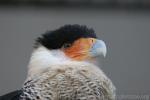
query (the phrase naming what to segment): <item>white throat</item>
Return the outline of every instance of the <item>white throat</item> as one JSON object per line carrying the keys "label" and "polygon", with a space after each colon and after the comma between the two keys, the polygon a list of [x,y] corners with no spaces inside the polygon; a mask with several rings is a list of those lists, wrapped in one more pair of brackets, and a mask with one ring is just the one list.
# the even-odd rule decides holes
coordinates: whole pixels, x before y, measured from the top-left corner
{"label": "white throat", "polygon": [[34,53],[32,53],[28,67],[28,76],[32,76],[37,74],[38,73],[39,73],[44,70],[48,68],[48,67],[52,67],[54,65],[64,64],[72,60],[70,60],[70,59],[66,57],[64,53],[60,50],[49,50],[43,46],[41,46],[39,47],[32,52]]}

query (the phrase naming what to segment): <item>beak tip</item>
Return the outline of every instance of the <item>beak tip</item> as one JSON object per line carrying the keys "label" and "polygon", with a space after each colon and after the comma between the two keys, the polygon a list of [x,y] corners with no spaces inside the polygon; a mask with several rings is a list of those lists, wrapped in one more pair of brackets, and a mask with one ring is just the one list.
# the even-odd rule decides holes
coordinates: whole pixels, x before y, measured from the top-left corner
{"label": "beak tip", "polygon": [[103,52],[104,59],[105,58],[107,53],[106,54],[106,50],[104,54]]}
{"label": "beak tip", "polygon": [[105,45],[99,48],[99,55],[101,55],[105,58],[107,53],[107,49]]}

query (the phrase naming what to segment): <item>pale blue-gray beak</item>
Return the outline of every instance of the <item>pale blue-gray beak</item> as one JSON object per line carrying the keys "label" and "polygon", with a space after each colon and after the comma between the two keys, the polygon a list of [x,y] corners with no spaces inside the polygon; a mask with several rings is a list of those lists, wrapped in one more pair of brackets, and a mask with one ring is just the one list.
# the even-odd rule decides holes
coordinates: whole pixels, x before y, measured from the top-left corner
{"label": "pale blue-gray beak", "polygon": [[95,57],[103,55],[101,56],[105,57],[106,56],[107,50],[106,46],[104,41],[96,39],[95,43],[93,44],[89,50],[89,53],[91,57]]}

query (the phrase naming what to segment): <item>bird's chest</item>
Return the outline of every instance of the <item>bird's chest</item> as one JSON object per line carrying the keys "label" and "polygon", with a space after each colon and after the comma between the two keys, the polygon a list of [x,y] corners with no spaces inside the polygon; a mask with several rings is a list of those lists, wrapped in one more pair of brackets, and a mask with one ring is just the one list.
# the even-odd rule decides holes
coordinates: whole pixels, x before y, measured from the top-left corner
{"label": "bird's chest", "polygon": [[[20,98],[22,100],[27,100],[25,99],[34,100],[76,100],[109,100],[108,97],[103,96],[101,95],[110,94],[108,93],[110,90],[109,91],[110,87],[105,85],[110,84],[108,79],[105,80],[106,77],[102,77],[105,75],[101,75],[101,77],[98,76],[90,71],[83,68],[83,69],[66,68],[68,69],[63,68],[61,69],[52,70],[48,70],[37,77],[32,78],[27,80],[24,84],[23,89],[22,87],[23,93]],[[107,88],[104,87],[109,87]]]}

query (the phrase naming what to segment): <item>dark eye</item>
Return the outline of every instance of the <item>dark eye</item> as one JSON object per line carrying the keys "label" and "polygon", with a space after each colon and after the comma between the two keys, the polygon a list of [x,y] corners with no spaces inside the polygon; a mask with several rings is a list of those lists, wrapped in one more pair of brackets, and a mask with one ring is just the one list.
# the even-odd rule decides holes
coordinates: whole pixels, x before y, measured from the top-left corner
{"label": "dark eye", "polygon": [[67,48],[71,47],[72,44],[70,43],[64,43],[62,47],[63,48]]}
{"label": "dark eye", "polygon": [[94,42],[93,38],[92,40],[92,44]]}

